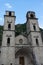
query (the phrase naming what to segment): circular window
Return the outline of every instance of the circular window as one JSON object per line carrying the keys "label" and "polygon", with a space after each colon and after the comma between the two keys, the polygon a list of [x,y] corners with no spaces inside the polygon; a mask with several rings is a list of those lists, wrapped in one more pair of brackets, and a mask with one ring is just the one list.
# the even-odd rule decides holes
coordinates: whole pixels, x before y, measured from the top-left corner
{"label": "circular window", "polygon": [[21,43],[22,45],[23,41],[22,38],[21,40],[20,38],[19,43]]}

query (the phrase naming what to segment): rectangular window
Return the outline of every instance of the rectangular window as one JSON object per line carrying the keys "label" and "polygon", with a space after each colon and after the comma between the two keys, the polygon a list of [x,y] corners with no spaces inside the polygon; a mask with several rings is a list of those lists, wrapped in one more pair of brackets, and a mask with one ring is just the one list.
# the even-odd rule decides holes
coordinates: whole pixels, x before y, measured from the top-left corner
{"label": "rectangular window", "polygon": [[36,45],[39,46],[38,39],[36,37]]}
{"label": "rectangular window", "polygon": [[8,24],[8,30],[11,30],[11,24]]}
{"label": "rectangular window", "polygon": [[34,31],[36,31],[36,26],[34,24],[33,27]]}
{"label": "rectangular window", "polygon": [[3,41],[0,41],[0,46],[1,48],[2,44],[1,42]]}
{"label": "rectangular window", "polygon": [[0,53],[1,55],[1,51],[0,49]]}
{"label": "rectangular window", "polygon": [[12,65],[12,63],[9,64]]}
{"label": "rectangular window", "polygon": [[7,38],[7,46],[10,46],[10,38]]}

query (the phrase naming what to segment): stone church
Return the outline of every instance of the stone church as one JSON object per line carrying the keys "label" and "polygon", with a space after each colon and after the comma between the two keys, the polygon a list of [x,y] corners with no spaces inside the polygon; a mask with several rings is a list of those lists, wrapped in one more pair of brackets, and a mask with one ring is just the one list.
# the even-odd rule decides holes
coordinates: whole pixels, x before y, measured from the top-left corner
{"label": "stone church", "polygon": [[26,26],[27,32],[26,30],[27,34],[26,32],[27,36],[25,36],[21,34],[15,37],[15,32],[16,34],[15,27],[15,18],[16,20],[15,12],[13,11],[6,11],[5,15],[4,16],[4,27],[2,41],[2,45],[0,51],[1,49],[0,56],[0,65],[43,65],[43,44],[41,36],[38,22],[38,18],[36,17],[35,12],[31,11],[28,11],[26,14]]}

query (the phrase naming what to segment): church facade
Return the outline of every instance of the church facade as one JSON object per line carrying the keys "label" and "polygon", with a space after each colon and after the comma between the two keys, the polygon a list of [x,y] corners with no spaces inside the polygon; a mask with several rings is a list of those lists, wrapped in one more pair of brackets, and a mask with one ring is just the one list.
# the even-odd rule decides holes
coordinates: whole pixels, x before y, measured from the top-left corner
{"label": "church facade", "polygon": [[26,15],[26,27],[27,31],[25,32],[27,32],[27,36],[21,35],[19,35],[15,37],[15,32],[16,34],[15,29],[15,18],[16,20],[15,12],[13,11],[6,11],[6,14],[4,16],[4,28],[3,32],[2,45],[0,49],[1,50],[0,57],[0,65],[43,65],[43,44],[41,36],[38,22],[38,18],[36,18],[35,12],[31,11],[28,11]]}

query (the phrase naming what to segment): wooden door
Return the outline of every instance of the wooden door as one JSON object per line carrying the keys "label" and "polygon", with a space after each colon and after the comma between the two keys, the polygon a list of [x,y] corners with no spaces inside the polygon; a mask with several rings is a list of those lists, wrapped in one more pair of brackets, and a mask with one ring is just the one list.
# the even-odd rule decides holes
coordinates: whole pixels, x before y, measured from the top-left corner
{"label": "wooden door", "polygon": [[24,57],[20,57],[19,60],[19,64],[24,65]]}

